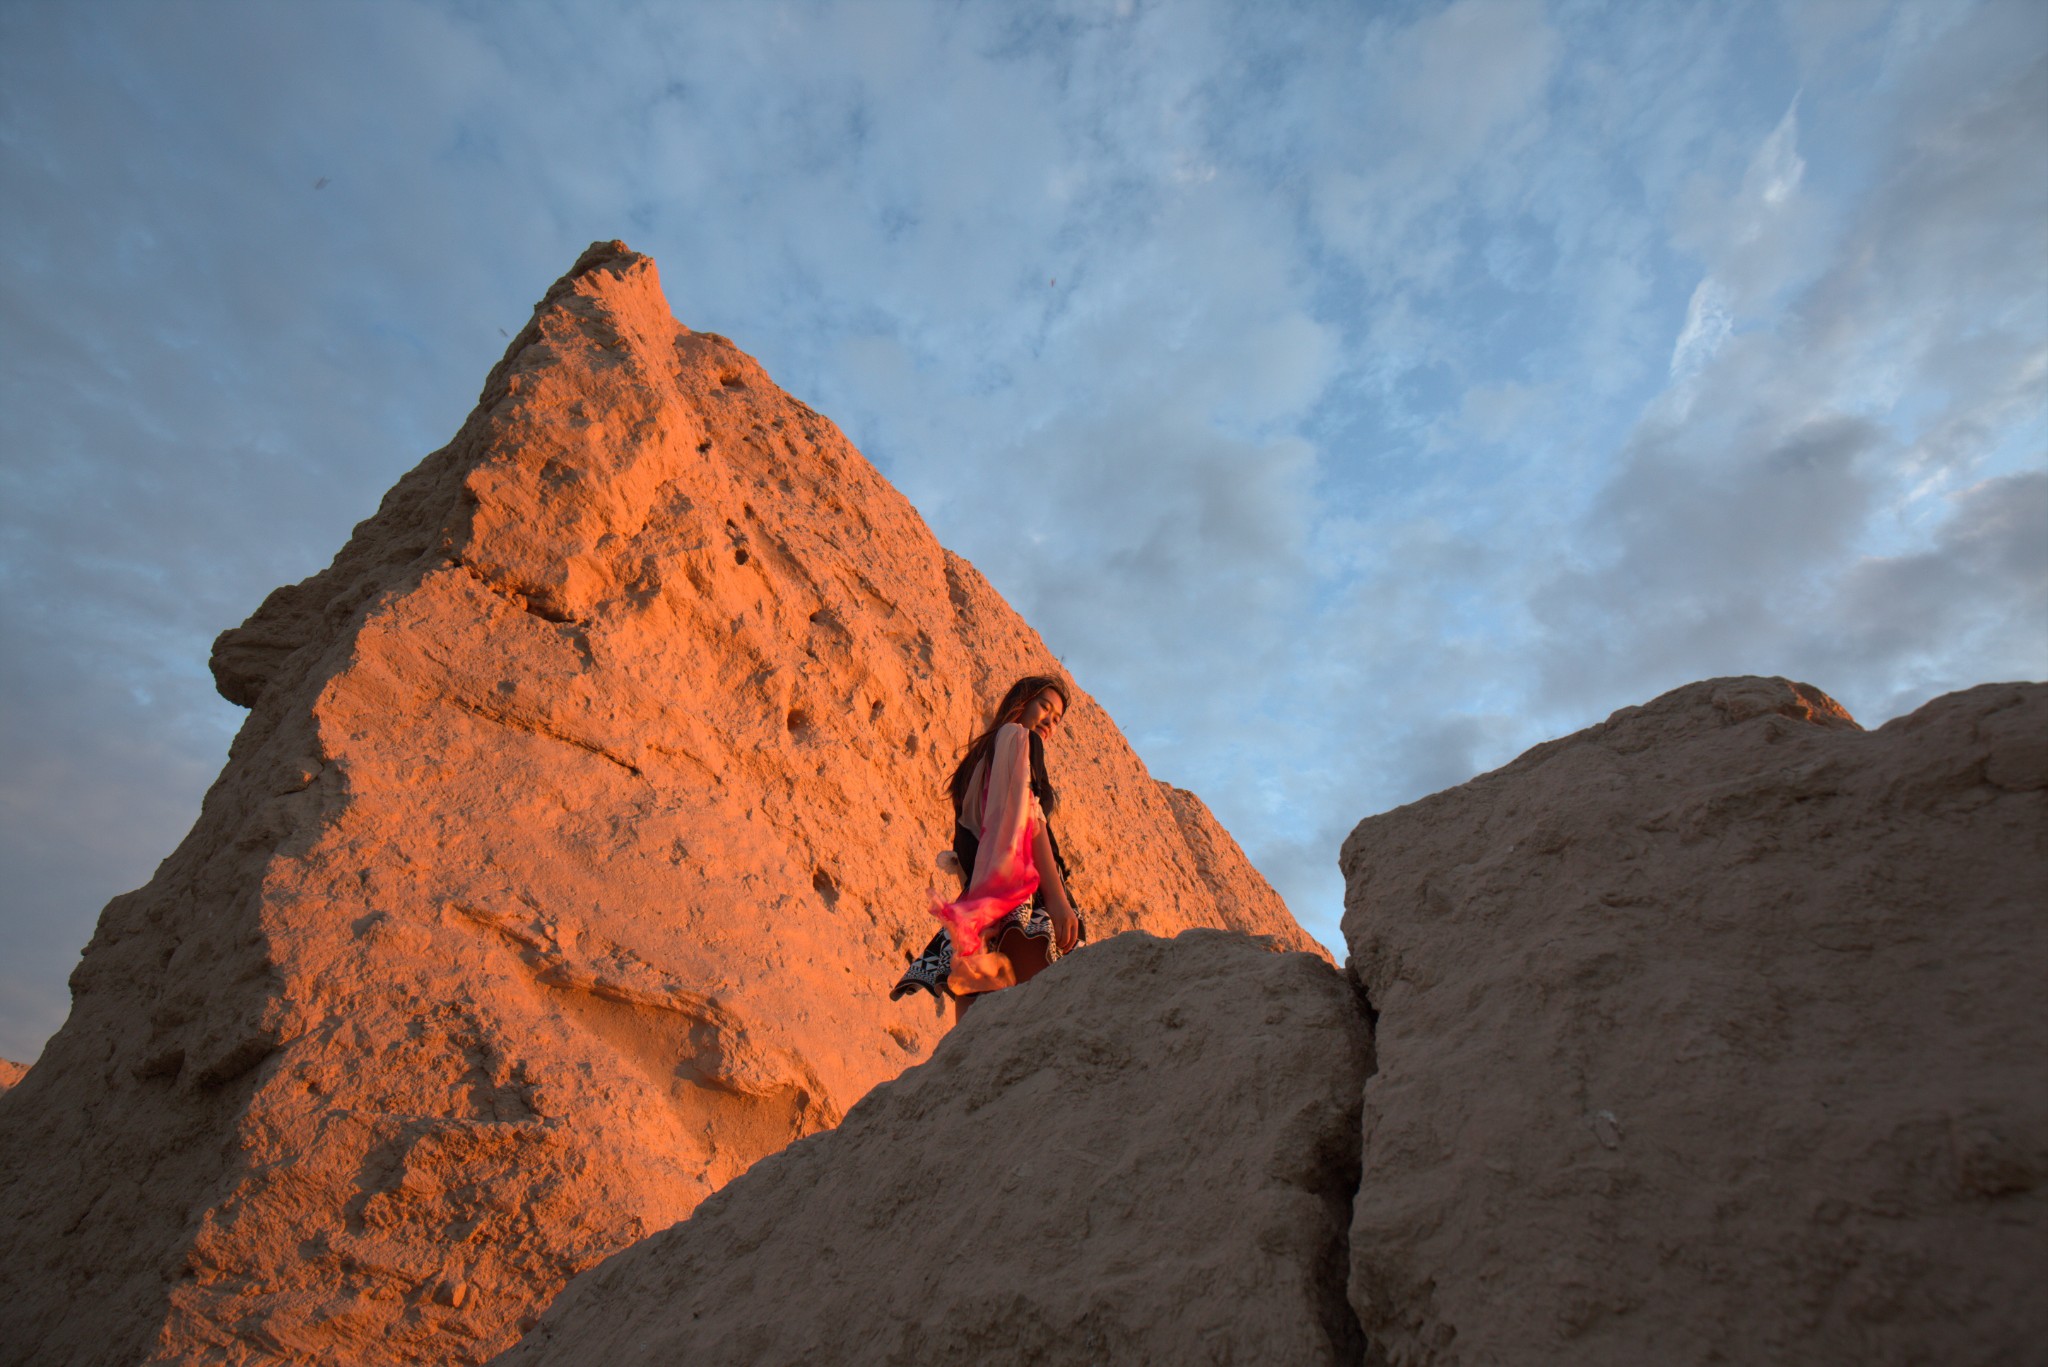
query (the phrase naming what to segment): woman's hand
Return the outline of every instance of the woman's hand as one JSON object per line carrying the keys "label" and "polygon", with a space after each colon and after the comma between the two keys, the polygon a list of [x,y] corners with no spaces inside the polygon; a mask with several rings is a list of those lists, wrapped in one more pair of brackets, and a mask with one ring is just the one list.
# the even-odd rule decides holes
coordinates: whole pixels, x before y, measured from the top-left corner
{"label": "woman's hand", "polygon": [[1073,950],[1078,942],[1079,925],[1078,918],[1070,905],[1062,899],[1050,902],[1047,909],[1052,923],[1057,943],[1062,953]]}

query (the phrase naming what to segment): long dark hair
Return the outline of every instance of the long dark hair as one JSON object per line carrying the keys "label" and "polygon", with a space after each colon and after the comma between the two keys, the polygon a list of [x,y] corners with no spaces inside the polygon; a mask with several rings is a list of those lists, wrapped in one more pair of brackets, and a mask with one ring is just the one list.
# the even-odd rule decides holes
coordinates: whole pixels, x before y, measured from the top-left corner
{"label": "long dark hair", "polygon": [[[1030,702],[1047,690],[1057,693],[1064,706],[1072,706],[1066,683],[1057,677],[1032,675],[1021,678],[1006,691],[987,727],[967,745],[949,781],[948,789],[956,815],[962,809],[976,766],[991,755],[997,733],[1004,724],[1019,721]],[[1031,789],[1048,817],[1055,809],[1058,799],[1047,774],[1042,739],[1035,731],[1029,733]]]}

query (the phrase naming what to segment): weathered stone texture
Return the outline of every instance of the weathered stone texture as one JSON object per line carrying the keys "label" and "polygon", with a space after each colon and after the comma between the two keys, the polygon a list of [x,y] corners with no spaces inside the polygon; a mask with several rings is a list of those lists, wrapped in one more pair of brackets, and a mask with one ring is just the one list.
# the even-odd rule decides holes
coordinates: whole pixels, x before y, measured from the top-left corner
{"label": "weathered stone texture", "polygon": [[1060,962],[1032,982],[979,1004],[927,1063],[870,1093],[839,1126],[771,1157],[703,1204],[692,1218],[579,1277],[500,1367],[579,1367],[583,1364],[862,1364],[1355,1363],[1364,1348],[1344,1299],[1343,1243],[1357,1171],[1357,1103],[1371,1048],[1352,985],[1318,956],[1273,953],[1242,936],[1192,930],[1169,942],[1134,932]]}
{"label": "weathered stone texture", "polygon": [[[676,325],[649,259],[600,243],[546,294],[454,440],[403,478],[324,572],[273,594],[213,652],[220,691],[253,709],[194,829],[145,888],[112,901],[73,979],[73,1014],[0,1113],[0,1340],[37,1364],[475,1362],[494,1353],[572,1273],[674,1221],[762,1155],[836,1120],[866,1090],[926,1056],[945,1027],[929,1000],[889,1003],[885,988],[934,927],[924,908],[951,819],[939,790],[953,754],[1009,679],[1053,664],[1042,642],[837,432],[727,341]],[[1076,895],[1097,933],[1214,924],[1312,943],[1197,802],[1152,780],[1102,711],[1079,690],[1052,756]]]}
{"label": "weathered stone texture", "polygon": [[1869,734],[1816,690],[1782,680],[1726,679],[1691,685],[1529,753],[1501,770],[1360,824],[1345,844],[1346,938],[1374,1007],[1379,1071],[1366,1088],[1364,1172],[1352,1233],[1352,1297],[1367,1332],[1397,1364],[1886,1363],[1994,1364],[2038,1360],[2048,1336],[2048,959],[2048,686],[1992,684],[1942,698]]}

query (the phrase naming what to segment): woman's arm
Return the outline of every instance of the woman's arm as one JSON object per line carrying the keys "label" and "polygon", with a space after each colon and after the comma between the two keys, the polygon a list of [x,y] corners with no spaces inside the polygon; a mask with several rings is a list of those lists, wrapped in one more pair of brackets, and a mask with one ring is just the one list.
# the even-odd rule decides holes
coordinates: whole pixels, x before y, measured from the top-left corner
{"label": "woman's arm", "polygon": [[[1005,868],[1033,867],[1036,853],[1030,836],[1032,808],[1028,732],[1011,722],[1000,728],[989,757],[989,774],[984,802],[975,869],[971,873],[971,883],[978,887],[993,879],[1007,886],[1018,883],[1017,877],[1003,877]],[[1035,868],[1029,886],[1024,887],[1024,897],[1038,884]]]}
{"label": "woman's arm", "polygon": [[1048,829],[1041,825],[1035,831],[1033,852],[1039,879],[1039,889],[1042,894],[1062,952],[1073,949],[1078,938],[1078,922],[1064,887],[1063,878],[1051,847]]}
{"label": "woman's arm", "polygon": [[1034,849],[1037,823],[1032,821],[1027,734],[1012,722],[999,731],[990,763],[990,775],[971,885],[957,901],[936,903],[932,911],[952,930],[957,960],[985,952],[985,930],[1012,908],[1029,898],[1040,884]]}

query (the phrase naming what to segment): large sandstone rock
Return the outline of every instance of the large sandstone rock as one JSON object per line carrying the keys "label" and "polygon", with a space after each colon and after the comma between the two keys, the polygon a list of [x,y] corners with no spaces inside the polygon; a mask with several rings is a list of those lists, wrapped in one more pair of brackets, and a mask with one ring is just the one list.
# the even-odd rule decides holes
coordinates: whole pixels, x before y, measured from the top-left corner
{"label": "large sandstone rock", "polygon": [[[278,591],[214,649],[220,691],[253,709],[194,829],[146,887],[110,903],[73,979],[73,1014],[0,1114],[0,1357],[41,1364],[478,1362],[577,1271],[675,1220],[761,1156],[836,1120],[862,1093],[925,1057],[945,1028],[928,999],[889,1003],[885,988],[934,927],[923,908],[950,819],[938,789],[956,749],[1010,678],[1052,665],[1043,643],[823,418],[781,392],[730,342],[676,325],[647,258],[597,245],[545,296],[453,442],[405,476],[324,573]],[[1100,709],[1078,691],[1052,758],[1076,894],[1096,933],[1213,925],[1311,944],[1196,799],[1153,781]]]}
{"label": "large sandstone rock", "polygon": [[1366,1088],[1363,1172],[1352,1233],[1352,1296],[1366,1332],[1398,1364],[1886,1363],[1992,1364],[2042,1360],[2048,1326],[2048,840],[2048,686],[1991,685],[1948,696],[1868,734],[1821,693],[1783,680],[1727,679],[1692,685],[1530,752],[1503,769],[1361,824],[1345,844],[1346,936],[1377,1016],[1378,1072]]}
{"label": "large sandstone rock", "polygon": [[0,1058],[0,1094],[11,1089],[22,1080],[29,1070],[29,1066]]}
{"label": "large sandstone rock", "polygon": [[1358,1362],[1363,1346],[1344,1298],[1344,1238],[1357,1171],[1357,1105],[1371,1047],[1352,985],[1316,956],[1271,953],[1241,936],[1191,930],[1171,942],[1132,933],[1063,961],[1027,985],[980,1004],[927,1063],[870,1093],[835,1131],[814,1136],[755,1166],[678,1225],[579,1277],[500,1367],[764,1364],[1308,1364]]}

